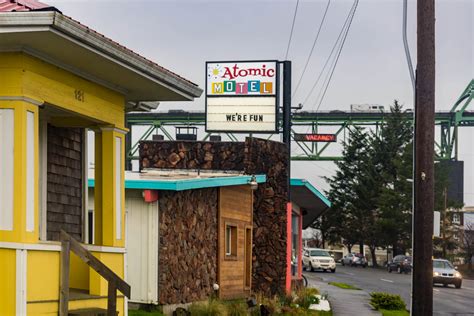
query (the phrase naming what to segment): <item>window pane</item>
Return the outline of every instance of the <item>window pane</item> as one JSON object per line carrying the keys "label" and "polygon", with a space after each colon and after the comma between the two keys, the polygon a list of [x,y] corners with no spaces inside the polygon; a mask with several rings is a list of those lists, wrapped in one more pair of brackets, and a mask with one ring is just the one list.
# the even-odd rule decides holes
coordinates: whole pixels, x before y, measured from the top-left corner
{"label": "window pane", "polygon": [[230,226],[226,226],[225,246],[226,251],[226,255],[231,255],[231,228]]}

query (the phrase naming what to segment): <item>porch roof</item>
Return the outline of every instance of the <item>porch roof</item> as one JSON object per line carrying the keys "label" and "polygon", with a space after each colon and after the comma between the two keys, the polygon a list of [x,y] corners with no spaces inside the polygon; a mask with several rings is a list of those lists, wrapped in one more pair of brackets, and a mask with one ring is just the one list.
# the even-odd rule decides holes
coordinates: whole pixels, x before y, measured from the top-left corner
{"label": "porch roof", "polygon": [[293,178],[290,182],[291,188],[291,201],[300,206],[303,210],[303,229],[309,227],[314,221],[314,220],[320,216],[331,207],[331,202],[317,189],[308,181],[305,179],[297,179]]}
{"label": "porch roof", "polygon": [[[229,186],[244,185],[248,184],[251,180],[252,176],[238,173],[232,173],[221,171],[207,171],[179,170],[162,170],[158,171],[154,170],[143,172],[125,172],[125,189],[133,189],[164,190],[179,191],[205,188]],[[95,185],[93,169],[89,171],[88,187],[94,187]],[[255,175],[257,184],[266,182],[266,175]]]}
{"label": "porch roof", "polygon": [[64,15],[58,10],[34,0],[18,0],[8,1],[0,0],[0,51],[21,51],[64,69],[86,79],[107,87],[124,95],[130,110],[148,110],[157,106],[157,101],[175,101],[192,100],[202,94],[202,90],[194,83],[140,55],[71,18]]}

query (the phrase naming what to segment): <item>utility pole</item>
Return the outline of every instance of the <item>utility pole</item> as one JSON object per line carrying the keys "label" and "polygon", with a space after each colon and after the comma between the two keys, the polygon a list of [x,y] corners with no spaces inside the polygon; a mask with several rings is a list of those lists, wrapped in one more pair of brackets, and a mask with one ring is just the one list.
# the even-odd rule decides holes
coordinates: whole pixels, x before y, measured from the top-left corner
{"label": "utility pole", "polygon": [[412,299],[411,314],[418,316],[431,316],[433,312],[433,286],[432,250],[434,206],[434,123],[435,101],[435,0],[417,0],[417,62],[416,85],[415,126],[415,139],[414,204],[413,258],[412,289]]}

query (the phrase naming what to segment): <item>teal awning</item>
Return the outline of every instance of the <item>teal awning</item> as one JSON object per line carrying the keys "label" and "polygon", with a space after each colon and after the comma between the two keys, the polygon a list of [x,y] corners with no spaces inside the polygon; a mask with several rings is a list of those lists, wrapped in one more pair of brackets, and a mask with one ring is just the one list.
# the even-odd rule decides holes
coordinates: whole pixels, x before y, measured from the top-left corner
{"label": "teal awning", "polygon": [[314,187],[311,183],[304,179],[291,179],[290,186],[291,184],[291,201],[299,206],[303,211],[303,229],[308,227],[320,216],[331,207],[331,203],[319,190]]}
{"label": "teal awning", "polygon": [[[161,178],[153,179],[125,179],[125,189],[137,189],[160,190],[182,191],[185,190],[207,188],[215,187],[232,186],[249,184],[251,177],[250,175],[235,175],[237,176],[214,177],[199,178],[195,177],[184,179],[159,179]],[[262,183],[266,182],[266,175],[255,175],[257,183]],[[88,187],[95,187],[95,179],[88,179]]]}

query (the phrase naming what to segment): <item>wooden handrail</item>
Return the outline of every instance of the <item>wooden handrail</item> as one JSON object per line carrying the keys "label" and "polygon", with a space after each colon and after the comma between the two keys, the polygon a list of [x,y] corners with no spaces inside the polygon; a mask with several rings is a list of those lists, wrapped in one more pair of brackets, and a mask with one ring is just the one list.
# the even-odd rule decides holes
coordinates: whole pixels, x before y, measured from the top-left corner
{"label": "wooden handrail", "polygon": [[107,316],[116,316],[116,291],[118,290],[124,294],[128,298],[130,298],[131,292],[130,284],[128,284],[110,269],[99,260],[89,251],[85,248],[77,241],[63,230],[60,231],[60,239],[62,247],[61,254],[61,269],[59,313],[60,316],[68,316],[69,288],[70,253],[70,251],[76,254],[80,259],[108,281],[108,293]]}

